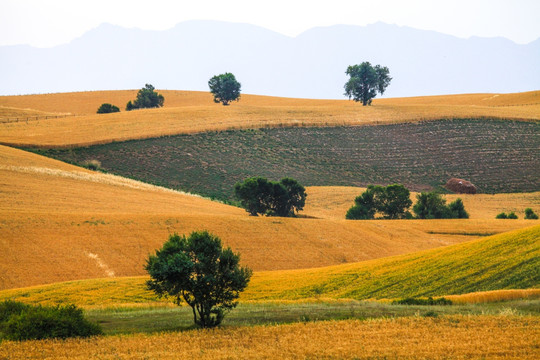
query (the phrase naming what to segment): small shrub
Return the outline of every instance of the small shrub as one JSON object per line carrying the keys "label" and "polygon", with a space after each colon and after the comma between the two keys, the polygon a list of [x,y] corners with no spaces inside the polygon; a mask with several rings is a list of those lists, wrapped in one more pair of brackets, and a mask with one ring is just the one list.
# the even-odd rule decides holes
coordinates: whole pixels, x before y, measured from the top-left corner
{"label": "small shrub", "polygon": [[32,306],[14,302],[5,302],[0,305],[0,310],[3,315],[9,315],[0,321],[0,339],[13,340],[35,340],[51,338],[86,337],[103,334],[99,325],[89,322],[84,318],[82,310],[73,305],[49,307],[41,306]]}
{"label": "small shrub", "polygon": [[508,212],[507,218],[510,219],[518,219],[518,217],[514,212],[510,212],[509,214]]}
{"label": "small shrub", "polygon": [[452,305],[452,301],[443,297],[435,299],[431,297],[430,297],[426,299],[420,298],[406,298],[398,300],[394,300],[391,304],[402,305]]}
{"label": "small shrub", "polygon": [[108,103],[104,103],[98,108],[97,112],[98,114],[111,113],[120,112],[120,109],[116,106]]}
{"label": "small shrub", "polygon": [[539,218],[537,214],[530,208],[526,208],[525,211],[525,215],[524,219],[538,220],[537,219]]}
{"label": "small shrub", "polygon": [[500,213],[496,215],[496,219],[507,219],[508,217],[506,213],[502,212],[503,213]]}
{"label": "small shrub", "polygon": [[97,171],[102,169],[101,167],[101,163],[99,160],[93,159],[91,160],[90,160],[83,162],[83,166],[91,170]]}

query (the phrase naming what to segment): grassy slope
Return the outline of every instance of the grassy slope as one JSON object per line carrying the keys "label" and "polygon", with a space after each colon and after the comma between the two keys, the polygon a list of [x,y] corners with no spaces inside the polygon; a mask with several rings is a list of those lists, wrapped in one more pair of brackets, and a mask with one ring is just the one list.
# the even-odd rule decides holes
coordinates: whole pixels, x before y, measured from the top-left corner
{"label": "grassy slope", "polygon": [[320,185],[365,186],[369,184],[401,183],[416,191],[444,185],[450,177],[464,178],[472,182],[484,193],[539,191],[540,182],[537,171],[540,166],[540,123],[479,120],[456,120],[408,124],[403,124],[368,127],[294,128],[217,132],[123,142],[68,150],[50,150],[43,153],[65,161],[78,163],[97,158],[108,171],[143,181],[223,199],[233,200],[233,184],[250,176],[262,176],[274,179],[290,176],[307,186]]}
{"label": "grassy slope", "polygon": [[[296,300],[312,298],[348,298],[359,299],[446,295],[503,289],[538,288],[540,284],[540,225],[529,228],[510,232],[447,247],[410,254],[324,268],[282,271],[256,272],[247,289],[241,296],[241,301],[256,300]],[[145,290],[144,277],[99,279],[56,284],[31,288],[7,290],[0,292],[0,298],[11,298],[34,302],[72,302],[82,305],[112,305],[117,304],[155,302],[156,298],[153,294]]]}
{"label": "grassy slope", "polygon": [[213,103],[209,92],[159,91],[165,95],[165,108],[98,115],[94,113],[101,103],[110,102],[122,108],[127,101],[135,97],[136,91],[106,91],[24,96],[0,96],[0,106],[31,109],[52,112],[71,113],[77,115],[67,118],[42,120],[29,123],[0,124],[0,142],[23,145],[64,146],[85,145],[132,139],[149,138],[158,136],[228,129],[293,126],[332,126],[374,124],[417,121],[430,119],[465,118],[477,118],[539,120],[540,108],[539,91],[515,94],[480,94],[375,100],[373,106],[363,107],[347,100],[320,100],[294,99],[247,95],[242,95],[242,100],[228,107]]}

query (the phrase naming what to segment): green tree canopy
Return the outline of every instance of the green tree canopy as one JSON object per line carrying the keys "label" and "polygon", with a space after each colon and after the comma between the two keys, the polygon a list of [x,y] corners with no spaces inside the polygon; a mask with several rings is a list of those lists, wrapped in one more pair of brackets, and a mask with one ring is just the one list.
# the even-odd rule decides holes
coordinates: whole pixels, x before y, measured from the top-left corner
{"label": "green tree canopy", "polygon": [[249,268],[239,266],[240,256],[229,248],[223,249],[219,238],[205,231],[191,233],[188,238],[175,234],[169,236],[169,240],[155,254],[149,256],[145,269],[149,274],[151,278],[147,283],[148,289],[152,290],[159,296],[172,296],[177,306],[184,300],[192,309],[195,324],[204,327],[214,327],[221,323],[226,313],[236,307],[239,295],[248,285],[252,272]]}
{"label": "green tree canopy", "polygon": [[437,219],[460,218],[468,218],[469,216],[464,207],[462,200],[458,198],[447,206],[446,201],[440,194],[433,192],[427,193],[423,192],[417,195],[417,201],[413,207],[413,211],[418,219]]}
{"label": "green tree canopy", "polygon": [[258,214],[267,215],[284,216],[282,217],[293,216],[297,212],[303,209],[307,195],[304,187],[295,180],[290,178],[282,178],[279,182],[269,181],[265,178],[259,177],[252,177],[236,184],[234,189],[236,197],[239,199],[241,204],[250,215],[257,216]]}
{"label": "green tree canopy", "polygon": [[346,73],[350,78],[345,85],[345,95],[357,102],[362,102],[363,106],[371,105],[372,99],[376,97],[377,93],[383,95],[385,91],[392,79],[389,75],[389,68],[378,65],[374,67],[368,62],[364,62],[358,65],[352,65],[347,68]]}
{"label": "green tree canopy", "polygon": [[411,216],[408,210],[412,203],[409,190],[400,184],[393,184],[385,187],[377,185],[369,185],[365,192],[355,199],[355,205],[349,209],[346,215],[346,219],[374,219],[376,213],[382,214],[384,219],[399,219],[408,218]]}
{"label": "green tree canopy", "polygon": [[213,94],[215,103],[221,103],[225,106],[229,105],[230,101],[239,101],[241,88],[241,84],[236,80],[235,76],[231,73],[226,73],[214,76],[209,80],[208,84],[210,88],[210,92]]}
{"label": "green tree canopy", "polygon": [[446,200],[442,198],[440,194],[433,192],[425,193],[427,192],[423,192],[417,195],[417,201],[413,207],[413,211],[418,219],[440,219],[448,217],[448,209],[446,205]]}
{"label": "green tree canopy", "polygon": [[525,210],[525,214],[524,219],[534,220],[538,219],[538,215],[530,208],[526,208]]}
{"label": "green tree canopy", "polygon": [[143,88],[138,91],[136,99],[133,102],[129,101],[126,106],[126,110],[129,111],[134,109],[151,108],[155,108],[162,107],[164,103],[164,99],[163,95],[157,93],[152,85],[146,84]]}
{"label": "green tree canopy", "polygon": [[97,113],[99,114],[110,113],[119,112],[120,110],[118,107],[109,103],[104,103],[98,108]]}

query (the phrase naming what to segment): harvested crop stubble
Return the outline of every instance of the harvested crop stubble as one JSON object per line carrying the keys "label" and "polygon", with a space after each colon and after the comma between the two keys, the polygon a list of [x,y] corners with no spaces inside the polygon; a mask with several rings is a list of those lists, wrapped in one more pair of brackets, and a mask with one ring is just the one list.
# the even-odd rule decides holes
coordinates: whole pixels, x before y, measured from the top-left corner
{"label": "harvested crop stubble", "polygon": [[408,318],[359,321],[334,321],[272,326],[229,328],[149,335],[99,337],[87,340],[75,339],[56,341],[5,342],[0,349],[0,357],[10,359],[46,358],[77,359],[97,358],[104,359],[275,359],[300,359],[313,358],[336,359],[372,359],[376,358],[423,359],[446,359],[450,358],[471,359],[537,359],[540,355],[537,340],[540,336],[540,319],[535,317],[489,316],[450,316],[435,318]]}
{"label": "harvested crop stubble", "polygon": [[[524,209],[528,207],[540,210],[540,192],[521,193],[477,194],[473,195],[467,194],[447,194],[442,197],[449,203],[454,202],[457,198],[461,198],[471,219],[493,219],[495,215],[503,211],[507,212],[514,211],[522,220],[524,216]],[[328,218],[343,219],[347,211],[353,204],[356,197],[363,193],[366,189],[361,187],[333,186],[312,186],[305,189],[308,195],[307,201],[302,214],[309,216],[320,218]],[[431,230],[440,234],[444,232],[463,233],[468,233],[464,228],[446,229]],[[411,199],[414,204],[418,193],[411,191]],[[481,234],[481,230],[470,232],[471,237],[475,232],[479,237]],[[493,233],[498,232],[494,227]]]}

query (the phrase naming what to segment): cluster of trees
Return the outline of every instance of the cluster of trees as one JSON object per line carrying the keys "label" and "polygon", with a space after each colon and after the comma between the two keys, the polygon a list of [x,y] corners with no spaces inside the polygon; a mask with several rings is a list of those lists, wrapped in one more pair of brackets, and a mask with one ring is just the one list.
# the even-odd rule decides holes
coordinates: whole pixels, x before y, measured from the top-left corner
{"label": "cluster of trees", "polygon": [[418,219],[437,219],[460,218],[468,218],[469,216],[464,207],[463,201],[459,198],[447,205],[446,206],[446,201],[440,194],[433,192],[425,193],[423,192],[417,195],[417,201],[413,207],[413,211]]}
{"label": "cluster of trees", "polygon": [[[373,99],[378,93],[382,95],[390,83],[392,79],[389,75],[389,68],[378,65],[373,66],[368,62],[363,62],[357,65],[352,65],[347,68],[346,73],[350,78],[345,85],[345,95],[357,102],[362,102],[363,106],[371,105]],[[212,77],[208,82],[210,91],[213,95],[215,103],[221,103],[225,106],[229,105],[232,101],[239,101],[241,93],[241,85],[232,73],[227,72]],[[135,109],[163,107],[164,99],[163,95],[157,93],[152,85],[146,84],[138,93],[136,99],[127,103],[126,107],[126,111],[130,111]],[[108,103],[104,103],[99,108],[97,113],[111,113],[120,111],[118,107]]]}
{"label": "cluster of trees", "polygon": [[[496,219],[518,219],[518,217],[513,211],[508,213],[502,212],[496,215]],[[525,214],[524,219],[532,220],[536,220],[539,218],[537,214],[530,208],[527,208],[524,210]]]}
{"label": "cluster of trees", "polygon": [[446,201],[440,194],[433,192],[423,192],[417,195],[417,200],[412,210],[415,216],[408,210],[412,204],[410,197],[410,191],[401,184],[393,184],[386,186],[372,185],[368,186],[367,190],[355,199],[355,204],[350,208],[346,214],[346,219],[374,219],[376,214],[381,214],[383,219],[410,219],[414,218],[421,219],[465,218],[468,218],[468,214],[465,210],[462,200],[458,198],[453,202],[446,206]]}
{"label": "cluster of trees", "polygon": [[346,215],[346,219],[374,219],[376,213],[380,213],[384,219],[396,219],[411,218],[412,216],[407,209],[413,204],[410,198],[410,192],[402,185],[396,184],[386,186],[372,185],[368,186],[367,190],[359,196],[355,198],[355,204],[348,211]]}
{"label": "cluster of trees", "polygon": [[295,180],[290,178],[284,178],[277,182],[268,180],[262,177],[251,177],[235,185],[234,189],[236,197],[240,200],[241,205],[252,216],[262,215],[287,217],[296,215],[294,213],[303,209],[307,195],[304,187]]}

